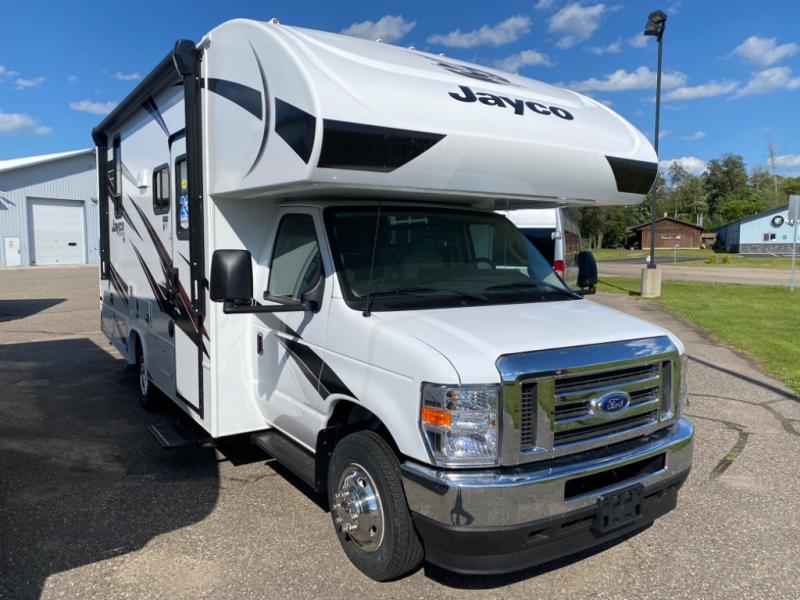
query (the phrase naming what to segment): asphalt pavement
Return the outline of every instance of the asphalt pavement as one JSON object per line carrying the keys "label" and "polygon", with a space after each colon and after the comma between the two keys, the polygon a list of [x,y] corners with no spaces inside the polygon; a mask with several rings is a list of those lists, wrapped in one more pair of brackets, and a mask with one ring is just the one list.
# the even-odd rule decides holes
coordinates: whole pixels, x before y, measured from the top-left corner
{"label": "asphalt pavement", "polygon": [[0,599],[91,599],[154,598],[175,599],[336,598],[521,598],[597,599],[800,598],[798,557],[800,522],[800,399],[739,353],[719,345],[645,300],[601,293],[591,299],[672,328],[686,344],[691,357],[688,413],[696,424],[695,468],[680,494],[678,508],[640,534],[595,552],[507,576],[464,577],[427,566],[401,581],[380,584],[363,577],[344,557],[322,504],[301,482],[244,443],[163,452],[145,431],[146,425],[175,419],[175,409],[146,414],[139,408],[134,376],[98,330],[97,277],[95,268],[8,270],[0,270]]}

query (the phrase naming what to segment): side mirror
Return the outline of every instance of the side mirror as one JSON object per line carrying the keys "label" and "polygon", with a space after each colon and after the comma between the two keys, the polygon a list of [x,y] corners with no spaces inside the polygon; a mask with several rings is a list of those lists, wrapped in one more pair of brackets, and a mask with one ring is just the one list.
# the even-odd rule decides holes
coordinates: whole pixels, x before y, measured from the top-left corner
{"label": "side mirror", "polygon": [[257,303],[253,298],[253,282],[251,253],[246,250],[225,249],[213,251],[211,267],[209,291],[211,300],[217,302],[223,302],[223,313],[228,314],[241,314],[312,311],[317,309],[310,303],[305,301],[294,304],[284,304],[262,305]]}
{"label": "side mirror", "polygon": [[578,273],[577,284],[580,289],[582,294],[592,294],[596,292],[595,287],[598,281],[597,263],[591,251],[580,251],[577,255],[576,260],[578,268]]}
{"label": "side mirror", "polygon": [[217,250],[213,252],[210,276],[210,300],[217,302],[248,303],[252,302],[253,292],[252,260],[250,251],[245,250],[229,250]]}

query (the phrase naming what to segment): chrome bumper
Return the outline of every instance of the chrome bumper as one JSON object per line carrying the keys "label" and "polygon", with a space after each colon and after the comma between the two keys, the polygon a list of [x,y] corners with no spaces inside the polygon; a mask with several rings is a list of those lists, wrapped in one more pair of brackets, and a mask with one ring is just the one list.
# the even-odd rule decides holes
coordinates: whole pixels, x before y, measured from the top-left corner
{"label": "chrome bumper", "polygon": [[[687,473],[691,469],[693,446],[693,426],[689,420],[681,419],[674,424],[643,438],[586,453],[518,467],[468,471],[446,470],[407,461],[402,466],[403,480],[408,503],[412,512],[445,525],[474,528],[513,526],[561,515],[595,505],[599,495],[638,483],[645,485],[645,491],[663,481]],[[607,471],[664,453],[665,457],[664,468],[641,477],[628,479],[585,495],[565,499],[565,483],[570,480]]]}

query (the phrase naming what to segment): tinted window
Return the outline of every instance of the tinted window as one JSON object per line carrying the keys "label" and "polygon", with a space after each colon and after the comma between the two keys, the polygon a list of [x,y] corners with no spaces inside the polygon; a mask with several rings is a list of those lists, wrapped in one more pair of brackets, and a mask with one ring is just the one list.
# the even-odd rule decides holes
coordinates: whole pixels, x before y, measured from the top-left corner
{"label": "tinted window", "polygon": [[169,211],[170,195],[170,182],[168,165],[162,165],[155,170],[153,174],[153,185],[152,189],[153,197],[153,210],[155,214],[164,214]]}
{"label": "tinted window", "polygon": [[175,162],[175,179],[176,201],[176,209],[175,213],[176,231],[178,239],[185,240],[189,239],[189,202],[186,157],[180,157]]}
{"label": "tinted window", "polygon": [[352,308],[364,309],[369,295],[370,309],[384,310],[525,302],[574,298],[554,273],[551,266],[510,221],[494,213],[449,209],[389,207],[371,208],[333,208],[325,210],[325,218],[344,296]]}
{"label": "tinted window", "polygon": [[267,296],[294,301],[300,301],[302,294],[314,286],[322,272],[321,259],[313,219],[310,215],[293,214],[285,216],[280,222],[274,246],[270,269]]}

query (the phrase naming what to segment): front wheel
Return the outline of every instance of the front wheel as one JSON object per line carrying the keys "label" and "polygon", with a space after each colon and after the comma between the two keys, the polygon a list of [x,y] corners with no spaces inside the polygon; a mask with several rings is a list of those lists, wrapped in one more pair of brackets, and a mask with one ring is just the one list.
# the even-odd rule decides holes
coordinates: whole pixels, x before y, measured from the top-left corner
{"label": "front wheel", "polygon": [[333,522],[341,545],[351,562],[366,575],[377,581],[388,581],[404,576],[417,568],[423,559],[423,547],[415,531],[403,490],[399,461],[387,443],[377,434],[371,431],[362,431],[345,437],[335,447],[329,464],[328,479],[328,494]]}
{"label": "front wheel", "polygon": [[137,343],[136,354],[136,369],[139,388],[139,395],[142,406],[145,410],[152,411],[158,406],[159,398],[158,390],[152,384],[149,378],[145,357],[141,345]]}

